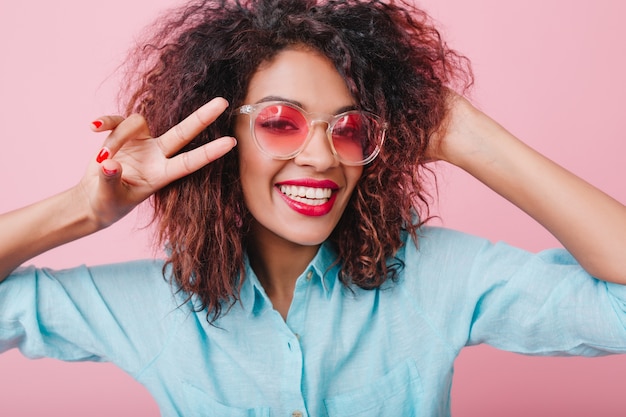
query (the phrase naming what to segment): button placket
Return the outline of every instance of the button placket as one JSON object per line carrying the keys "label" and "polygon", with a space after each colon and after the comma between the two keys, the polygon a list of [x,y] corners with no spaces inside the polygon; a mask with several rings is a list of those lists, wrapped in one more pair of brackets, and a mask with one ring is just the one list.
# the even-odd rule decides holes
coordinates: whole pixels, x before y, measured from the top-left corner
{"label": "button placket", "polygon": [[304,357],[303,348],[301,344],[301,333],[303,329],[308,294],[310,287],[310,282],[313,276],[313,272],[309,270],[301,276],[296,283],[290,309],[285,322],[290,331],[287,341],[288,354],[284,356],[286,369],[290,369],[288,378],[284,378],[282,382],[282,388],[284,403],[283,415],[295,417],[308,417],[302,391],[302,376]]}

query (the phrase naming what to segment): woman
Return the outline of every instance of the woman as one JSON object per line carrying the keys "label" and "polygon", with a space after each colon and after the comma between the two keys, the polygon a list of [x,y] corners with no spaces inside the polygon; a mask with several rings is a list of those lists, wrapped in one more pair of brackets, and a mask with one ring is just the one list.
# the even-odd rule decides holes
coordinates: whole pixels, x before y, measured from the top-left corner
{"label": "woman", "polygon": [[[421,228],[412,204],[423,198],[420,165],[436,158],[460,166],[532,215],[558,238],[588,272],[603,280],[623,282],[625,207],[535,153],[446,87],[462,69],[462,60],[438,43],[437,35],[419,19],[407,21],[404,12],[382,5],[351,5],[333,10],[305,8],[301,1],[263,6],[251,13],[221,6],[202,18],[199,30],[183,31],[179,47],[167,47],[147,73],[130,104],[148,120],[132,116],[114,130],[78,188],[2,218],[7,240],[1,259],[6,274],[29,256],[112,223],[157,189],[213,161],[207,167],[158,192],[155,200],[162,241],[170,245],[165,274],[179,290],[172,301],[168,286],[159,284],[161,263],[144,262],[60,273],[49,278],[33,270],[16,272],[0,289],[5,297],[17,288],[36,297],[33,285],[52,285],[44,292],[63,315],[75,308],[81,320],[66,334],[48,305],[44,315],[9,302],[5,309],[8,323],[27,323],[8,330],[5,344],[19,344],[25,353],[73,359],[111,359],[149,387],[166,414],[231,413],[306,413],[316,415],[447,414],[452,362],[462,345],[484,341],[519,352],[592,354],[624,350],[624,338],[607,293],[620,300],[621,286],[598,284],[563,251],[534,256],[439,229]],[[552,324],[578,326],[575,314],[583,309],[599,325],[555,340]],[[226,96],[235,106],[219,119],[227,104],[217,98],[169,131],[170,127],[212,96]],[[574,305],[543,299],[552,294],[563,300],[580,293],[586,295]],[[96,121],[97,129],[115,128],[120,119],[106,118]],[[36,327],[51,338],[38,345]],[[173,155],[197,134],[187,153]],[[222,134],[235,134],[238,145],[229,137],[202,144]],[[46,213],[62,210],[60,224]],[[190,7],[193,26],[202,14]],[[165,26],[166,33],[176,32],[181,25]],[[551,282],[537,281],[536,274],[549,276]],[[299,146],[285,148],[283,138]],[[429,214],[418,206],[422,221]],[[361,154],[353,151],[357,140]]]}

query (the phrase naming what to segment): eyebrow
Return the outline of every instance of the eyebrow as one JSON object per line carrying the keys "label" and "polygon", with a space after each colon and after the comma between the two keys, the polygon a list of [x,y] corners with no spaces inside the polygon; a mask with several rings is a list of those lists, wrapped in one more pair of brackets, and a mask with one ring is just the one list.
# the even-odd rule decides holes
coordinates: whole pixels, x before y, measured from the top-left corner
{"label": "eyebrow", "polygon": [[[304,105],[299,101],[279,96],[267,96],[255,102],[256,104],[273,101],[280,101],[289,103],[304,109],[306,110]],[[347,105],[349,106],[344,106],[336,110],[334,114],[340,114],[349,111],[354,110],[358,110],[357,105]]]}

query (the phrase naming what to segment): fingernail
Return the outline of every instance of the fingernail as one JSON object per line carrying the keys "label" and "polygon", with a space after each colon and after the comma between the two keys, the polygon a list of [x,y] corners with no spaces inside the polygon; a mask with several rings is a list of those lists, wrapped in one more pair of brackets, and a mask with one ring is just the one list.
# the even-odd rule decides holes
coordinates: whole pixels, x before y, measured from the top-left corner
{"label": "fingernail", "polygon": [[92,124],[96,129],[100,128],[103,124],[104,123],[100,120],[96,120],[92,122]]}
{"label": "fingernail", "polygon": [[100,163],[105,160],[110,156],[110,151],[108,148],[104,147],[100,150],[100,151],[96,159],[97,162]]}
{"label": "fingernail", "polygon": [[105,175],[108,176],[112,176],[116,174],[118,172],[117,169],[114,169],[110,170],[102,166],[102,170]]}

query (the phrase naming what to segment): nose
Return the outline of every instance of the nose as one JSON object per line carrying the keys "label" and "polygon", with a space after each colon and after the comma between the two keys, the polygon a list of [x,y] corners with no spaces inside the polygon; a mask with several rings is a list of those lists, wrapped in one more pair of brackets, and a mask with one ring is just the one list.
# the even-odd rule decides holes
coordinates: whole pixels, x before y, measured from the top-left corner
{"label": "nose", "polygon": [[328,123],[323,121],[315,121],[309,128],[309,135],[311,135],[304,149],[294,158],[294,162],[299,165],[305,166],[311,166],[320,172],[339,165],[339,162],[333,153],[327,133]]}

